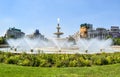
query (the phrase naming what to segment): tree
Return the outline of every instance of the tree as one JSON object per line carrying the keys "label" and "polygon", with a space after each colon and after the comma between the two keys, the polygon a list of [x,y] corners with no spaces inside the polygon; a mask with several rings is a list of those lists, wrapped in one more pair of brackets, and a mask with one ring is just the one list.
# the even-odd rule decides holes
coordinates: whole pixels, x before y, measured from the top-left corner
{"label": "tree", "polygon": [[113,39],[114,45],[120,45],[120,38],[115,38]]}
{"label": "tree", "polygon": [[6,42],[6,41],[4,37],[0,37],[0,44],[5,44]]}
{"label": "tree", "polygon": [[111,38],[112,40],[112,36],[111,35],[107,35],[106,38],[107,39]]}

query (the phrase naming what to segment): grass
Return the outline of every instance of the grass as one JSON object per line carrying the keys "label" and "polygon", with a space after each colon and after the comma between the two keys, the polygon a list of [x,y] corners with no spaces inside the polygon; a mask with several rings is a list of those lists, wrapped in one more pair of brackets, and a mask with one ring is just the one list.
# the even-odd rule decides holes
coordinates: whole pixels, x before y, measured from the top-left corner
{"label": "grass", "polygon": [[72,67],[58,68],[54,67],[50,68],[44,67],[33,67],[21,66],[6,64],[0,63],[0,77],[119,77],[120,75],[120,64],[106,65],[100,66],[84,67]]}

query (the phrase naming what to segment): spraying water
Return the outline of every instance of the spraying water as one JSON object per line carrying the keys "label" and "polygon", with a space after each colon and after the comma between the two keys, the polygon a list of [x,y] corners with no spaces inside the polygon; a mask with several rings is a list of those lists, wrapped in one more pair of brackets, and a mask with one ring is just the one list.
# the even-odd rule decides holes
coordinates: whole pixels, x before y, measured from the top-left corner
{"label": "spraying water", "polygon": [[45,52],[54,51],[55,54],[57,52],[55,51],[68,52],[70,51],[70,53],[95,53],[108,52],[113,51],[113,52],[115,51],[111,48],[112,42],[112,40],[110,39],[104,40],[100,40],[96,38],[92,39],[82,39],[82,38],[77,41],[76,42],[75,46],[73,43],[68,42],[68,40],[66,39],[61,38],[57,39],[55,38],[51,38],[47,41],[42,40],[38,38],[32,39],[28,38],[24,37],[26,38],[16,39],[11,39],[7,40],[7,41],[10,46],[11,47],[12,47],[16,48],[20,50],[25,50],[23,51],[33,49],[33,50],[37,49],[41,50]]}
{"label": "spraying water", "polygon": [[80,51],[82,52],[91,53],[99,53],[105,51],[107,51],[110,47],[112,44],[112,40],[110,39],[104,40],[100,40],[95,38],[93,39],[88,39],[90,40],[84,39],[79,39],[77,42],[77,46],[78,46]]}

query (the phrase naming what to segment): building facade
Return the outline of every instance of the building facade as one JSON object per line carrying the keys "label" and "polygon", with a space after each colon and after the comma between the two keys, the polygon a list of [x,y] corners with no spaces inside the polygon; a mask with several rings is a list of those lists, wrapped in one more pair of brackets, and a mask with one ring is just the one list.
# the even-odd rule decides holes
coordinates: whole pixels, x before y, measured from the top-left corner
{"label": "building facade", "polygon": [[92,30],[94,29],[88,31],[88,38],[95,38],[102,39],[106,39],[109,34],[109,31],[104,28],[96,28],[96,30]]}
{"label": "building facade", "polygon": [[32,39],[36,39],[36,38],[47,41],[49,39],[45,38],[45,36],[40,33],[38,29],[36,29],[33,34],[28,35],[25,37],[28,37]]}
{"label": "building facade", "polygon": [[[120,37],[120,31],[119,26],[111,26],[111,28],[112,29],[108,30],[104,28],[99,28],[93,29],[93,25],[89,25],[88,24],[89,28],[87,32],[87,37],[88,39],[95,38],[101,39],[105,39],[109,36],[113,37],[114,38]],[[76,32],[73,36],[76,40],[80,38],[80,31]],[[80,26],[80,28],[81,28],[81,27]]]}
{"label": "building facade", "polygon": [[6,33],[5,36],[7,38],[20,38],[25,36],[25,33],[20,30],[21,29],[16,29],[14,26],[13,28],[9,28]]}
{"label": "building facade", "polygon": [[109,34],[114,38],[120,37],[120,31],[119,26],[111,26],[111,28]]}

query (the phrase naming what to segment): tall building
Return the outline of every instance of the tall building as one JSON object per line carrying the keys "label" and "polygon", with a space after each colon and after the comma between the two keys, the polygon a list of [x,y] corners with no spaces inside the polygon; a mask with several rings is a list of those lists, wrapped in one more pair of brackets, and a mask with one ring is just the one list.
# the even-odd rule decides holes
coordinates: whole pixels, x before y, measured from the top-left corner
{"label": "tall building", "polygon": [[7,38],[19,38],[24,37],[25,33],[20,30],[21,29],[16,29],[14,26],[13,28],[9,28],[6,33],[5,36]]}

